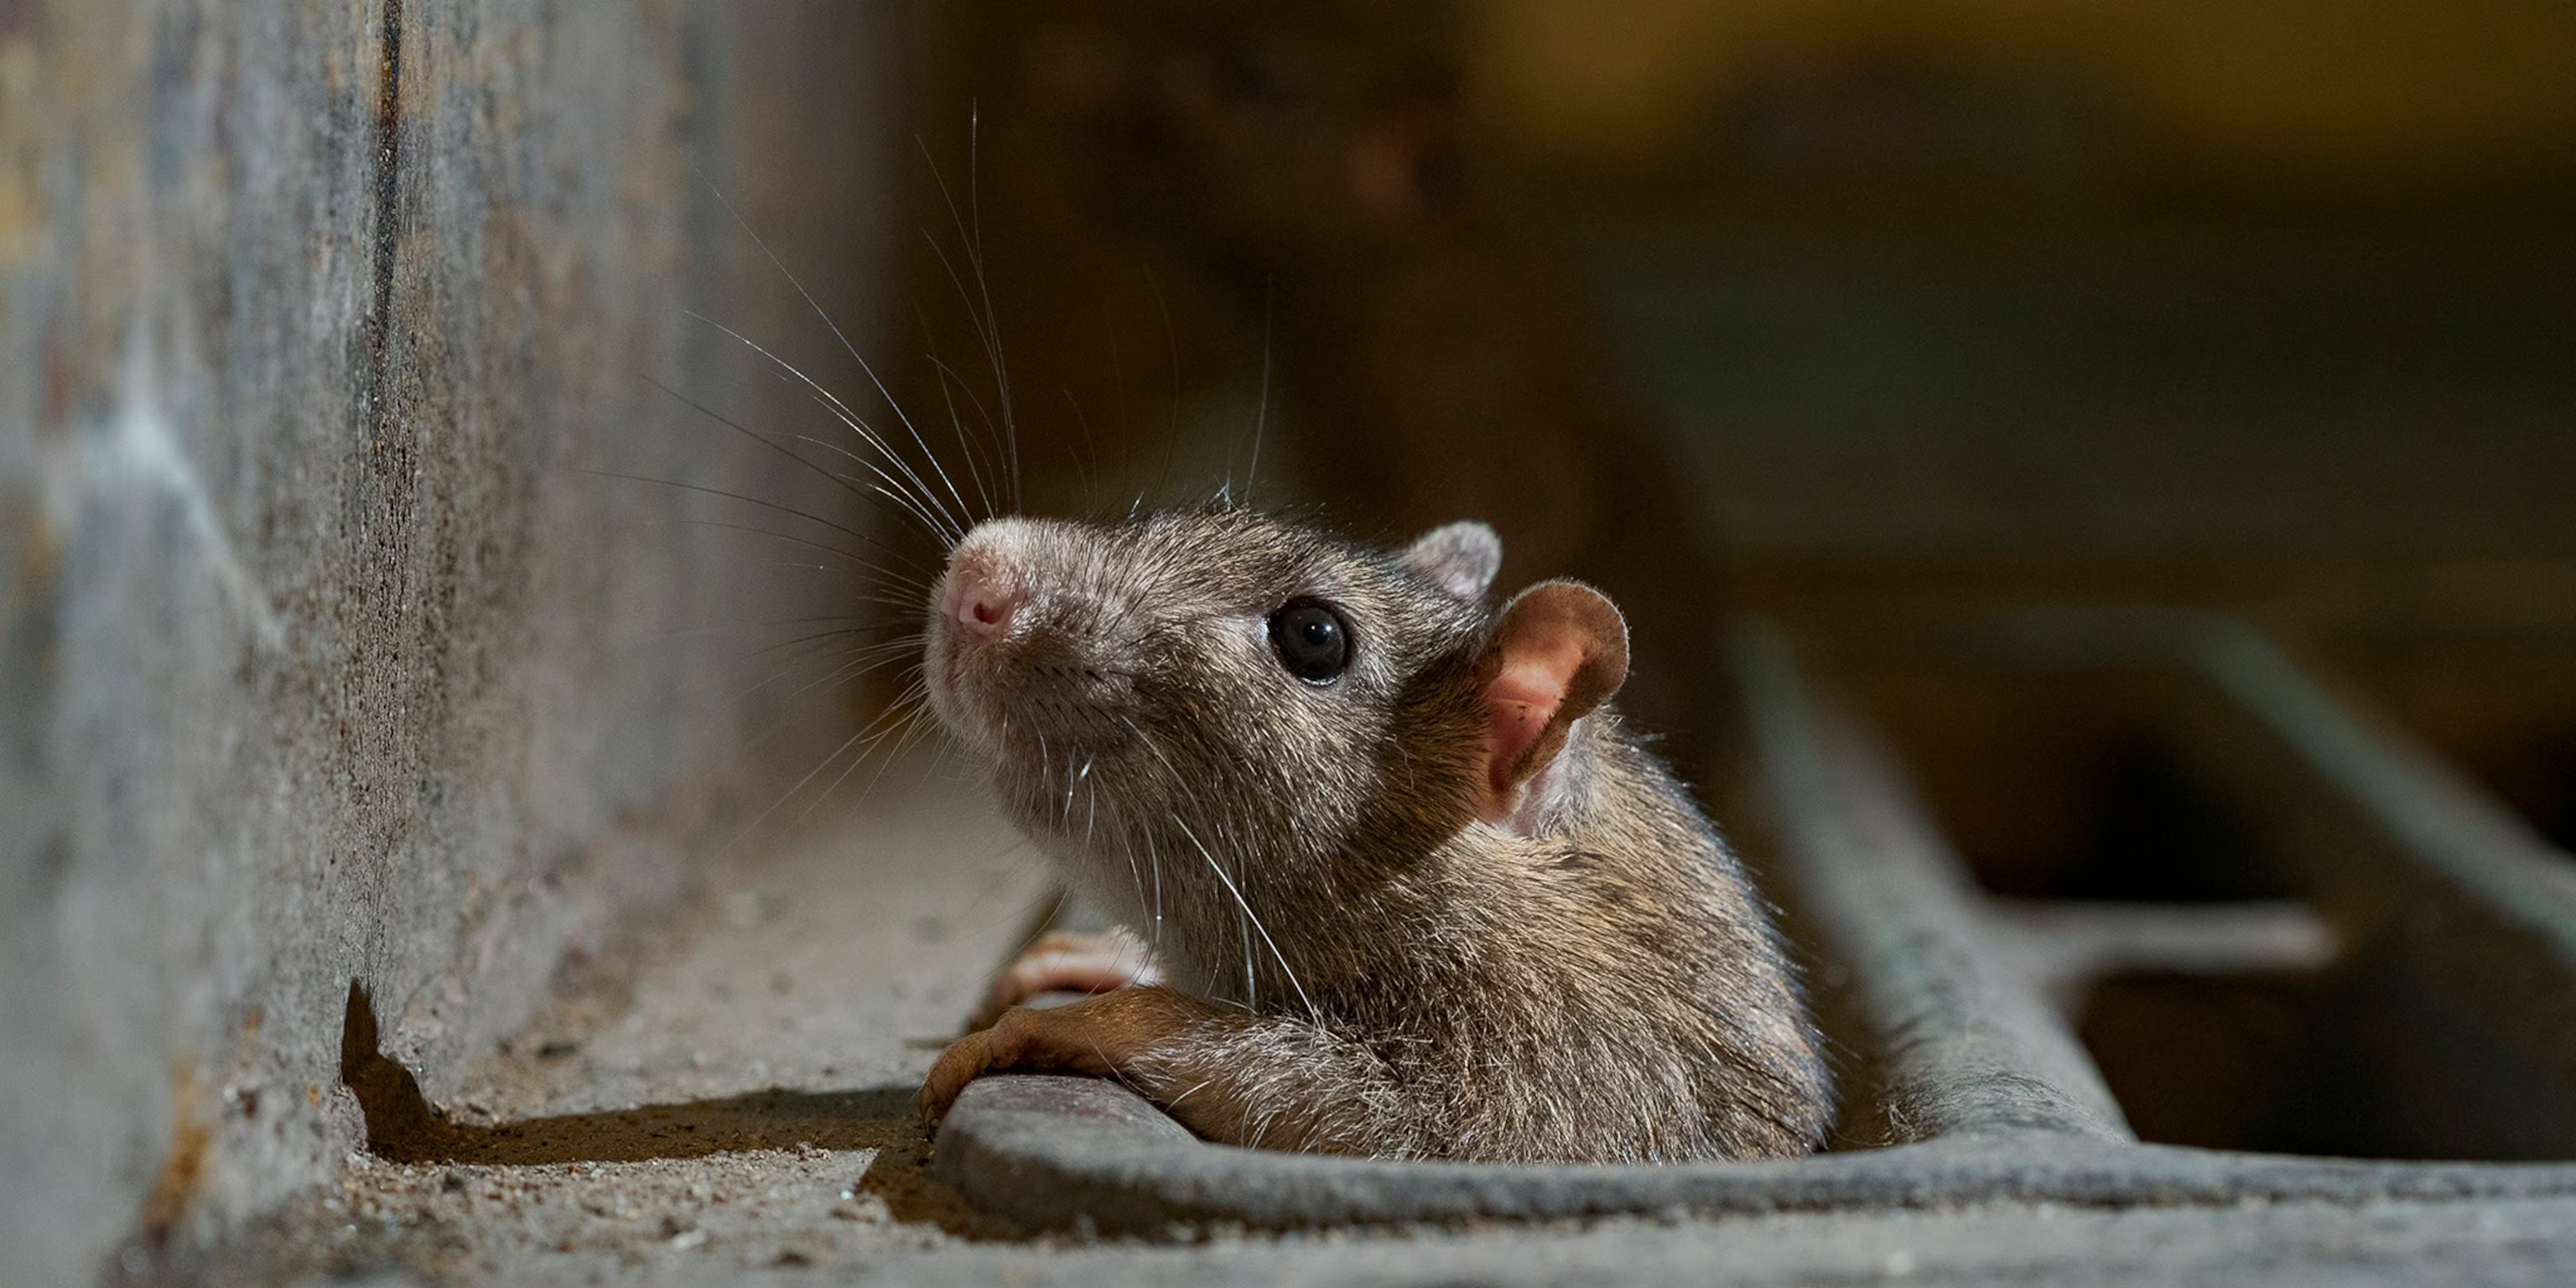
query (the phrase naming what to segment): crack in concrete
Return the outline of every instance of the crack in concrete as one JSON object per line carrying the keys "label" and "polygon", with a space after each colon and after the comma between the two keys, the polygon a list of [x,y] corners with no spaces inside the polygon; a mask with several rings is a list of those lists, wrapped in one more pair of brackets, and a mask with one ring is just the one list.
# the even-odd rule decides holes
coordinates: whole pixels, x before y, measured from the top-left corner
{"label": "crack in concrete", "polygon": [[372,256],[374,302],[368,321],[369,369],[366,388],[368,427],[373,446],[380,450],[386,442],[392,414],[389,380],[402,167],[400,116],[402,84],[402,24],[405,0],[386,0],[380,33],[378,92],[376,107],[377,160]]}

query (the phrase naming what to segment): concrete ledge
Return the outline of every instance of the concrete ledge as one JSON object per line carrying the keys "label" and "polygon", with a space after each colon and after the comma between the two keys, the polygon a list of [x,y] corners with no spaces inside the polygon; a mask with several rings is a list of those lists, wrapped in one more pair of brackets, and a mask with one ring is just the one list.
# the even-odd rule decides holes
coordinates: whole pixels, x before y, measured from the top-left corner
{"label": "concrete ledge", "polygon": [[1780,1162],[1639,1167],[1525,1166],[1400,1162],[1267,1153],[1201,1142],[1134,1094],[1107,1081],[1049,1075],[988,1077],[969,1086],[938,1133],[932,1171],[962,1189],[978,1206],[1032,1226],[1060,1229],[1086,1220],[1102,1232],[1162,1235],[1175,1224],[1234,1222],[1256,1228],[1669,1215],[1699,1216],[1957,1206],[1997,1202],[2049,1202],[2081,1207],[2220,1205],[2256,1200],[2355,1203],[2386,1199],[2425,1201],[2576,1196],[2576,1165],[2380,1163],[2108,1144],[2062,1135],[1957,1139]]}

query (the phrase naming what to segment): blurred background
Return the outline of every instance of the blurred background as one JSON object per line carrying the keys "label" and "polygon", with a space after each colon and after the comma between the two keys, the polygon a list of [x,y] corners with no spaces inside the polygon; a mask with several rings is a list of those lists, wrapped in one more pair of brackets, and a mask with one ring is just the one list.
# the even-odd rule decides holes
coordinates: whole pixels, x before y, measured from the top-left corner
{"label": "blurred background", "polygon": [[[1246,435],[1267,354],[1280,390],[1267,443],[1290,479],[1329,473],[1304,422],[1374,409],[1316,404],[1318,346],[1287,336],[1308,295],[1367,290],[1337,277],[1368,237],[1417,239],[1386,257],[1435,258],[1474,238],[1535,243],[1585,304],[1614,372],[1693,481],[1694,520],[1760,578],[1868,565],[2129,575],[2190,567],[2214,579],[2295,561],[2303,578],[2424,561],[2558,559],[2576,550],[2561,498],[2576,474],[2576,372],[2576,257],[2576,15],[2520,2],[2117,6],[1982,0],[1809,4],[1469,0],[1279,6],[1102,3],[925,5],[938,75],[917,95],[932,152],[956,181],[968,119],[982,120],[983,239],[1029,434],[1053,442],[1029,460],[1070,475],[1164,431],[1175,399],[1217,435]],[[1401,172],[1385,210],[1363,210],[1371,164]],[[934,305],[945,288],[937,265],[908,277]],[[1497,434],[1489,451],[1534,450]],[[1573,335],[1559,354],[1596,357]]]}
{"label": "blurred background", "polygon": [[[1028,510],[1101,516],[1226,494],[1387,540],[1466,515],[1502,529],[1506,584],[1577,574],[1611,590],[1638,633],[1627,708],[1721,804],[1744,782],[1718,648],[1748,614],[1899,657],[1838,677],[1889,736],[1978,880],[1999,897],[2195,901],[2333,894],[2268,858],[2275,807],[2227,783],[2163,697],[1957,675],[1902,656],[1928,625],[2003,604],[2184,605],[2240,615],[2565,849],[2576,823],[2576,8],[2527,0],[2104,3],[2100,0],[876,0],[377,3],[0,0],[0,1176],[0,1236],[48,1281],[225,1235],[338,1171],[368,1138],[338,1079],[354,1016],[444,1104],[571,978],[741,876],[732,842],[849,781],[857,738],[900,686],[866,682],[824,618],[896,633],[920,589],[811,556],[860,532],[928,554],[925,533],[770,451],[835,424],[715,318],[877,414],[854,354],[990,480],[1014,444]],[[2274,1099],[2371,1063],[2406,1034],[2335,1027],[2382,983],[2308,966],[2245,984],[2132,989],[2078,1023],[2149,1138],[2352,1153],[2517,1156],[2555,1143],[2402,1134],[2419,1105],[2498,1102],[2454,1082],[2379,1095],[2329,1129],[2278,1125]],[[922,937],[919,969],[967,988],[990,964],[984,940]],[[952,914],[921,887],[850,903],[904,934]],[[854,1009],[904,1071],[901,1030]]]}

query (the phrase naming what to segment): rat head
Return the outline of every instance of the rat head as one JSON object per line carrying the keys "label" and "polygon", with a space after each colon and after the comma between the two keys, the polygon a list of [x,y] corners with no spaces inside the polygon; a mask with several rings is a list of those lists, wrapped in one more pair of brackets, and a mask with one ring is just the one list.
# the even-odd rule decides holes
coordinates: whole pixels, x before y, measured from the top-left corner
{"label": "rat head", "polygon": [[1395,552],[1366,547],[1251,511],[1164,513],[1110,526],[1011,518],[984,523],[955,548],[933,597],[925,668],[931,706],[949,730],[985,758],[1004,802],[1022,828],[1059,851],[1096,853],[1123,879],[1145,853],[1233,870],[1248,864],[1272,879],[1371,862],[1398,867],[1468,825],[1525,827],[1572,724],[1612,695],[1626,671],[1626,638],[1619,614],[1598,592],[1571,582],[1541,583],[1496,612],[1483,599],[1501,558],[1498,538],[1481,523],[1450,524]]}

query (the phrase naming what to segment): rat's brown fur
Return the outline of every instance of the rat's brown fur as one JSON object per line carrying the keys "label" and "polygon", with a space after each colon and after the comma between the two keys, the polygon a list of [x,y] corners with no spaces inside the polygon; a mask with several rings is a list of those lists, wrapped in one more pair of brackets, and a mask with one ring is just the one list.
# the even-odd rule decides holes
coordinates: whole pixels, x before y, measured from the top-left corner
{"label": "rat's brown fur", "polygon": [[[1607,705],[1571,721],[1562,747],[1490,822],[1485,757],[1499,615],[1481,599],[1499,552],[1480,525],[1456,525],[1402,553],[1383,552],[1244,510],[1210,510],[1101,526],[1015,519],[986,525],[959,547],[950,565],[1025,588],[1029,596],[998,645],[963,647],[933,612],[929,664],[933,706],[949,729],[989,759],[1003,805],[1070,877],[1150,943],[1170,983],[1121,989],[1053,1012],[1017,1010],[951,1049],[925,1089],[925,1108],[939,1114],[966,1080],[990,1069],[1056,1067],[1115,1074],[1211,1140],[1284,1149],[1478,1160],[1653,1161],[1798,1155],[1817,1145],[1830,1098],[1812,1030],[1764,909],[1733,855],[1660,763],[1630,740]],[[1330,687],[1307,686],[1278,667],[1259,624],[1285,602],[1310,595],[1339,606],[1354,642],[1350,670]]]}

